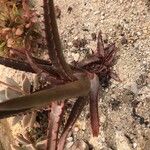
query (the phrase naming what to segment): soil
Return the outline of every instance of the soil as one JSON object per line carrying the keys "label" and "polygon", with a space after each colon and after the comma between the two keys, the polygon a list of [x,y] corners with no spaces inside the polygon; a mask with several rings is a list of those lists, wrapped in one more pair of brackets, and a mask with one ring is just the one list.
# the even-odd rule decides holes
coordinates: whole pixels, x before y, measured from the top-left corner
{"label": "soil", "polygon": [[[62,41],[64,48],[64,53],[66,58],[69,63],[73,61],[73,60],[78,61],[84,58],[88,54],[96,49],[96,44],[95,37],[101,29],[105,44],[115,42],[118,48],[116,64],[114,65],[114,69],[122,81],[118,82],[112,79],[111,84],[108,88],[102,90],[99,101],[99,113],[101,124],[100,129],[100,133],[98,137],[93,137],[91,133],[89,115],[89,110],[88,106],[84,109],[73,130],[67,140],[66,149],[70,149],[77,139],[85,141],[89,148],[97,150],[150,150],[150,36],[150,1],[148,0],[92,0],[78,0],[74,1],[70,0],[56,0],[55,3],[57,6],[58,11],[57,20]],[[7,76],[8,74],[19,81],[20,72],[0,66],[0,71],[1,77]],[[40,8],[41,1],[37,0],[37,7],[40,12],[42,8]]]}

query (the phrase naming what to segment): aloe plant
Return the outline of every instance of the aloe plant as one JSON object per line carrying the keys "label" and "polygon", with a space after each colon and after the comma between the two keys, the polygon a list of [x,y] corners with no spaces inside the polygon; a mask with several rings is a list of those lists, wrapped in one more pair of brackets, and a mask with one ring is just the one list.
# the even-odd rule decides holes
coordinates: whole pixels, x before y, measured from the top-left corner
{"label": "aloe plant", "polygon": [[[20,57],[25,59],[25,62],[18,60],[12,60],[14,59],[0,57],[0,64],[16,69],[28,72],[33,72],[38,74],[43,80],[47,81],[47,84],[42,86],[40,89],[25,95],[4,101],[0,103],[0,118],[4,118],[9,116],[27,112],[36,109],[41,109],[46,106],[50,109],[49,111],[47,135],[47,144],[45,148],[47,150],[61,150],[63,149],[68,135],[87,102],[89,102],[90,106],[90,111],[91,125],[93,136],[98,136],[100,123],[99,124],[98,105],[98,101],[99,91],[103,85],[103,81],[108,81],[112,77],[118,80],[117,76],[112,70],[113,63],[116,50],[115,44],[111,44],[104,48],[101,32],[98,33],[98,38],[96,53],[85,59],[80,62],[77,62],[75,66],[72,66],[67,63],[64,58],[62,49],[63,49],[59,35],[56,20],[53,0],[43,0],[44,18],[45,31],[47,47],[50,61],[47,61],[35,58],[31,53],[30,41],[28,40],[25,41],[25,47],[21,51],[18,49],[13,49],[18,53]],[[58,134],[62,119],[65,106],[69,98],[77,98],[74,104],[67,121],[62,132],[59,137]],[[26,10],[29,9],[28,0],[23,0],[23,5],[25,6]]]}

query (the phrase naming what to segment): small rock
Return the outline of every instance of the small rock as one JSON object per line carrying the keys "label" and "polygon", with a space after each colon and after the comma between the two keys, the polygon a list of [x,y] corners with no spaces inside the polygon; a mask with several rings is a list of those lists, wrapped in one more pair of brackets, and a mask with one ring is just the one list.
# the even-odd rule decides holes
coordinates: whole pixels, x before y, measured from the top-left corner
{"label": "small rock", "polygon": [[137,32],[137,35],[140,36],[142,35],[141,32]]}
{"label": "small rock", "polygon": [[73,9],[70,5],[67,10],[68,13],[70,14],[72,11]]}
{"label": "small rock", "polygon": [[133,148],[136,148],[137,147],[137,143],[133,143]]}
{"label": "small rock", "polygon": [[128,41],[125,37],[124,35],[121,39],[121,44],[123,45],[128,43]]}
{"label": "small rock", "polygon": [[72,46],[74,44],[72,42],[68,42],[68,46]]}
{"label": "small rock", "polygon": [[79,128],[78,127],[74,127],[74,131],[77,132],[79,131]]}
{"label": "small rock", "polygon": [[100,14],[100,11],[96,11],[95,10],[94,15]]}

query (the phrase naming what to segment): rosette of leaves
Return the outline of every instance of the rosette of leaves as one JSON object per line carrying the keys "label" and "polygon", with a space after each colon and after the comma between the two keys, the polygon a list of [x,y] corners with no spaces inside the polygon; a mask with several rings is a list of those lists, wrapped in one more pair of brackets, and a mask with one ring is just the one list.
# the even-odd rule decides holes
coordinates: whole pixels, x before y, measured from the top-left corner
{"label": "rosette of leaves", "polygon": [[[28,76],[22,75],[22,84],[21,86],[11,78],[6,77],[6,83],[4,83],[7,87],[7,88],[1,91],[0,92],[0,102],[4,102],[3,101],[18,97],[28,94],[30,94],[31,83],[30,82],[28,78],[26,77]],[[34,124],[36,119],[36,112],[32,112],[30,113],[29,113],[25,115],[20,115],[13,117],[12,122],[12,126],[16,125],[17,123],[21,123],[21,124],[23,128],[24,129],[33,127]]]}
{"label": "rosette of leaves", "polygon": [[17,56],[13,50],[15,48],[16,48],[20,49],[24,47],[25,40],[30,40],[31,42],[30,46],[31,46],[33,50],[38,46],[35,44],[37,39],[40,39],[41,37],[39,33],[39,26],[37,22],[37,15],[31,5],[29,7],[29,1],[24,0],[19,2],[20,1],[16,1],[12,0],[10,1],[6,0],[5,2],[1,1],[0,2],[1,7],[0,10],[0,36],[1,34],[0,41],[0,49],[1,55]]}

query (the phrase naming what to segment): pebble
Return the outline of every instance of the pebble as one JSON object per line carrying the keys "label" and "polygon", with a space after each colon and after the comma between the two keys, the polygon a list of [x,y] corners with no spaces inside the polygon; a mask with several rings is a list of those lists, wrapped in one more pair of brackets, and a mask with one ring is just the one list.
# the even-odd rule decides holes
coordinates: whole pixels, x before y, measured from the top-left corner
{"label": "pebble", "polygon": [[78,127],[74,127],[74,131],[77,132],[79,131],[79,128]]}
{"label": "pebble", "polygon": [[140,36],[143,34],[141,32],[137,32],[137,35]]}
{"label": "pebble", "polygon": [[121,44],[123,45],[128,43],[128,39],[127,41],[126,37],[123,36],[121,39]]}
{"label": "pebble", "polygon": [[94,15],[100,14],[100,11],[96,11],[95,10]]}
{"label": "pebble", "polygon": [[67,42],[69,43],[66,45],[71,46],[74,44],[72,42]]}
{"label": "pebble", "polygon": [[137,143],[133,143],[133,148],[136,148],[137,147]]}
{"label": "pebble", "polygon": [[73,137],[68,137],[67,140],[68,142],[72,142],[73,141]]}

